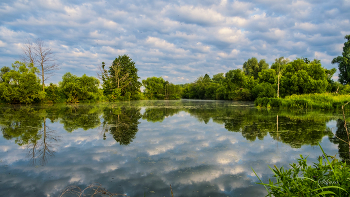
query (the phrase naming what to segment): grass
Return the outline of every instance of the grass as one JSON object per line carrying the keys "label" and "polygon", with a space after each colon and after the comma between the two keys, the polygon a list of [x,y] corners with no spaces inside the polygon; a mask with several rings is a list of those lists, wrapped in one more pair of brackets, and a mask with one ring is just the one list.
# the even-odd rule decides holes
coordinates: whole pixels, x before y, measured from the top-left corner
{"label": "grass", "polygon": [[295,95],[287,96],[284,98],[259,98],[255,100],[255,105],[259,107],[268,107],[287,108],[310,109],[322,109],[326,110],[341,109],[342,106],[350,100],[350,95],[343,95],[328,93],[324,93],[320,94],[311,94]]}

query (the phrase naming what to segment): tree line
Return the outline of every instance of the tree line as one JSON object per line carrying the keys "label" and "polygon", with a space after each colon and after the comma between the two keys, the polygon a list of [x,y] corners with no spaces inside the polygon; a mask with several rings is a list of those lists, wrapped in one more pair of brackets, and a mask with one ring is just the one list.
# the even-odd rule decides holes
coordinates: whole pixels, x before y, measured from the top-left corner
{"label": "tree line", "polygon": [[[118,56],[109,67],[103,61],[98,73],[98,78],[85,75],[79,77],[68,72],[62,76],[62,80],[57,84],[45,85],[45,81],[52,75],[54,70],[59,69],[51,50],[43,41],[39,40],[33,43],[29,41],[24,45],[22,61],[16,61],[11,68],[6,66],[0,69],[0,102],[6,103],[63,102],[99,101],[142,100],[160,100],[167,99],[171,100],[183,98],[190,99],[230,100],[251,101],[261,98],[283,97],[295,94],[305,94],[329,92],[343,94],[350,94],[350,62],[349,58],[350,52],[350,35],[347,34],[342,55],[333,59],[332,64],[338,64],[339,72],[339,83],[332,79],[336,69],[327,69],[322,66],[320,60],[315,59],[311,61],[307,58],[298,58],[292,61],[283,57],[277,58],[271,66],[263,59],[259,60],[253,57],[244,62],[242,69],[234,69],[224,73],[215,74],[212,78],[207,74],[199,77],[192,83],[177,85],[165,80],[161,77],[150,77],[140,82],[135,64],[128,55]],[[144,85],[144,91],[139,90]]]}
{"label": "tree line", "polygon": [[207,74],[198,78],[193,83],[185,84],[183,87],[182,97],[189,99],[205,99],[228,100],[253,101],[259,98],[278,98],[296,94],[296,95],[328,92],[342,94],[350,94],[350,88],[350,35],[345,36],[346,41],[344,44],[342,56],[339,56],[333,59],[332,64],[338,64],[339,72],[339,83],[331,79],[337,70],[335,68],[329,69],[322,67],[320,60],[315,59],[311,61],[307,58],[297,58],[292,61],[283,57],[277,58],[271,66],[263,59],[259,60],[253,57],[244,62],[242,69],[234,69],[224,73],[215,74],[212,78]]}
{"label": "tree line", "polygon": [[271,67],[263,59],[259,61],[254,56],[243,63],[243,69],[235,69],[231,70],[226,73],[220,73],[215,75],[211,78],[207,74],[203,77],[199,77],[195,82],[184,85],[183,94],[183,98],[194,99],[238,100],[245,101],[252,101],[261,97],[283,97],[295,94],[306,94],[315,93],[334,92],[342,88],[341,84],[331,79],[336,70],[335,68],[329,70],[322,67],[320,60],[316,60],[310,61],[306,58],[298,58],[292,61],[283,57],[277,58]]}

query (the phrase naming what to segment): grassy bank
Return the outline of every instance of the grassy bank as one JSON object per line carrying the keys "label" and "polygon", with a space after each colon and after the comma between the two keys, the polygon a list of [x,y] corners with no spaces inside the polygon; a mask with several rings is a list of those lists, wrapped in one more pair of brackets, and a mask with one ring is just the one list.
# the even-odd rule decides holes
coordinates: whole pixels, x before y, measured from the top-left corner
{"label": "grassy bank", "polygon": [[[288,108],[311,109],[324,109],[328,110],[333,109],[341,109],[341,106],[350,101],[350,95],[343,95],[328,93],[323,93],[321,94],[311,94],[295,95],[287,96],[284,98],[259,98],[255,100],[255,105],[259,107],[265,107]],[[349,108],[350,106],[348,105],[345,107]]]}

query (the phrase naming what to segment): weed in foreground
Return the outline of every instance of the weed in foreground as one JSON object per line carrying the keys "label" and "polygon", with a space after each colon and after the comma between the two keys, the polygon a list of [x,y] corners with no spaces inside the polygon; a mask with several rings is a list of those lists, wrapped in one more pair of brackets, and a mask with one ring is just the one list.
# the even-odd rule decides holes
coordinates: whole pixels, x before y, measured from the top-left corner
{"label": "weed in foreground", "polygon": [[258,184],[264,185],[268,192],[268,196],[333,196],[350,196],[350,167],[344,162],[339,161],[333,156],[327,156],[320,145],[319,145],[324,155],[318,158],[318,163],[316,163],[312,166],[307,166],[307,158],[304,158],[301,154],[298,163],[290,164],[291,169],[278,168],[277,166],[270,168],[276,178],[276,182],[273,182],[270,178],[268,185],[262,182],[253,169],[252,170],[259,179],[261,183]]}

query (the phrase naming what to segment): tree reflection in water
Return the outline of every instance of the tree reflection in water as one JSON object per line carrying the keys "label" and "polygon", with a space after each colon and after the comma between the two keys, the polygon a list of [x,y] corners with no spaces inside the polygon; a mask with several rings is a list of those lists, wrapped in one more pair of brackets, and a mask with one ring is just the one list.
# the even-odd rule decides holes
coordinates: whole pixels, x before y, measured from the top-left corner
{"label": "tree reflection in water", "polygon": [[[103,129],[104,133],[108,132],[112,135],[115,140],[121,145],[127,145],[131,143],[135,137],[135,136],[138,131],[138,124],[140,124],[139,120],[142,116],[140,112],[140,108],[134,107],[122,106],[122,107],[114,105],[110,107],[105,107],[103,111]],[[106,135],[104,134],[104,139],[106,139]]]}
{"label": "tree reflection in water", "polygon": [[26,146],[29,151],[28,156],[29,156],[32,164],[34,165],[36,164],[36,160],[39,159],[39,163],[43,166],[47,164],[48,160],[48,158],[54,156],[54,151],[56,143],[59,139],[59,136],[55,135],[55,131],[50,129],[47,125],[46,122],[46,117],[43,117],[43,129],[39,131],[39,135],[42,137],[39,139],[39,142],[37,141],[30,143]]}
{"label": "tree reflection in water", "polygon": [[[95,104],[61,105],[38,107],[19,106],[4,107],[0,117],[1,130],[5,139],[9,140],[14,139],[16,144],[20,146],[24,145],[28,148],[30,160],[34,165],[40,157],[40,164],[45,165],[50,157],[54,155],[54,147],[57,142],[58,138],[54,130],[50,129],[47,122],[49,120],[63,124],[63,128],[68,132],[72,132],[80,128],[86,130],[96,128],[100,126],[102,116],[103,140],[107,138],[107,133],[111,134],[116,141],[121,145],[129,145],[135,139],[138,128],[140,118],[148,121],[161,123],[166,117],[170,117],[183,111],[188,113],[199,121],[207,124],[211,120],[218,124],[224,125],[225,129],[232,132],[238,132],[246,139],[250,141],[262,140],[269,135],[275,140],[289,145],[294,148],[299,148],[305,145],[316,145],[321,141],[324,136],[329,136],[331,141],[338,145],[340,156],[345,160],[349,160],[349,150],[347,146],[334,137],[331,131],[326,124],[331,120],[337,119],[332,113],[324,112],[318,112],[259,110],[255,108],[245,107],[231,107],[215,103],[210,103],[203,105],[192,107],[187,103],[181,106],[181,102],[176,102],[173,107],[171,102],[165,102],[160,106],[151,105],[147,101],[144,113],[141,115],[141,109],[142,103],[135,105],[129,103],[105,104]],[[346,139],[346,132],[343,126],[343,121],[338,119],[336,135],[342,139]]]}
{"label": "tree reflection in water", "polygon": [[149,122],[161,122],[167,117],[172,116],[180,112],[182,110],[178,108],[160,107],[155,108],[153,107],[149,107],[151,108],[146,108],[145,111],[142,116],[142,119],[146,120]]}
{"label": "tree reflection in water", "polygon": [[78,104],[67,104],[67,105],[59,107],[57,112],[60,119],[60,123],[64,125],[64,129],[69,132],[73,132],[73,131],[78,129],[81,128],[85,130],[96,128],[101,124],[100,120],[100,116],[102,112],[102,110],[98,105]]}
{"label": "tree reflection in water", "polygon": [[28,151],[28,156],[32,165],[36,165],[38,159],[40,164],[41,165],[45,165],[50,157],[54,155],[54,147],[59,137],[55,135],[55,131],[49,128],[46,123],[45,110],[41,109],[37,109],[25,106],[15,106],[6,109],[2,114],[0,120],[1,130],[3,134],[4,138],[8,140],[15,139],[15,143],[21,146],[26,146]]}
{"label": "tree reflection in water", "polygon": [[[344,120],[340,119],[338,119],[336,124],[337,128],[336,133],[335,131],[335,136],[331,137],[330,140],[333,143],[338,145],[338,148],[339,156],[342,160],[347,162],[348,164],[350,161],[350,155],[349,148],[350,148],[348,143],[344,143],[348,141],[347,134],[344,124]],[[348,125],[348,129],[349,131],[349,127]]]}

